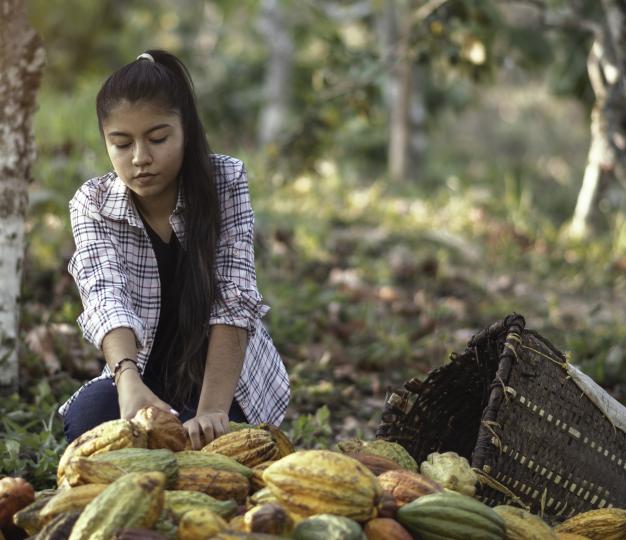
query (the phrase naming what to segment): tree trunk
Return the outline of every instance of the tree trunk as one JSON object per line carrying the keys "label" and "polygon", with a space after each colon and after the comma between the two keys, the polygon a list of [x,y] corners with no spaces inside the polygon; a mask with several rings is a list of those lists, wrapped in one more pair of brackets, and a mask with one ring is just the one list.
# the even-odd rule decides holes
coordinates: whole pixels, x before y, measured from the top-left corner
{"label": "tree trunk", "polygon": [[426,74],[422,68],[414,65],[410,52],[410,40],[413,22],[411,15],[412,2],[398,2],[394,0],[387,0],[384,4],[384,10],[378,26],[381,57],[389,66],[383,91],[387,104],[389,115],[388,170],[391,179],[403,180],[410,176],[415,177],[426,146],[425,124],[426,110],[424,103],[423,84]]}
{"label": "tree trunk", "polygon": [[291,81],[293,64],[294,46],[290,28],[284,6],[281,5],[281,0],[263,0],[261,4],[261,16],[259,22],[259,27],[266,40],[270,53],[266,68],[263,107],[259,116],[258,133],[259,144],[263,148],[279,141],[287,126],[291,96]]}
{"label": "tree trunk", "polygon": [[569,232],[574,236],[581,238],[587,236],[597,212],[597,208],[606,187],[613,183],[619,182],[626,187],[626,66],[624,52],[626,45],[626,6],[624,2],[615,0],[603,0],[604,18],[601,35],[597,36],[590,53],[588,61],[588,70],[590,79],[596,98],[591,119],[591,141],[587,164]]}
{"label": "tree trunk", "polygon": [[40,38],[27,22],[25,2],[21,0],[0,0],[0,198],[0,393],[16,391],[18,382],[18,364],[17,355],[19,310],[18,306],[24,249],[24,228],[28,197],[28,185],[31,180],[31,167],[35,159],[35,147],[32,129],[32,118],[36,109],[36,93],[40,82],[44,61],[44,51]]}

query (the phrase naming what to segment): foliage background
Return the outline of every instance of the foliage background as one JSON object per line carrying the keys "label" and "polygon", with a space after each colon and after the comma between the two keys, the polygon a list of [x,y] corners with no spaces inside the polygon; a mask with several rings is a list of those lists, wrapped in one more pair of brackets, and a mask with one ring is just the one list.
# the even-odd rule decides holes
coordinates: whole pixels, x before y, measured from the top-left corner
{"label": "foliage background", "polygon": [[[35,126],[39,154],[31,190],[27,256],[22,295],[20,393],[0,406],[0,472],[25,474],[41,489],[54,479],[55,458],[64,446],[61,421],[54,411],[81,382],[97,373],[103,361],[77,334],[75,320],[82,307],[65,267],[73,249],[66,204],[81,182],[110,168],[97,130],[94,96],[106,75],[148,48],[166,48],[181,56],[194,76],[198,98],[212,150],[240,157],[247,163],[257,223],[256,250],[259,288],[272,310],[265,321],[290,372],[293,396],[284,427],[301,446],[323,446],[348,436],[371,437],[380,417],[385,391],[446,361],[450,352],[461,350],[472,334],[513,311],[526,315],[528,326],[542,332],[617,398],[626,403],[626,228],[621,187],[613,189],[603,203],[602,222],[595,238],[577,243],[565,234],[583,174],[589,142],[589,112],[592,96],[584,70],[589,41],[575,33],[544,33],[506,26],[488,1],[455,0],[412,34],[411,52],[426,74],[422,89],[427,109],[424,133],[427,148],[406,179],[393,182],[387,174],[388,109],[384,97],[384,68],[376,48],[377,1],[369,15],[343,22],[328,16],[327,2],[282,2],[290,21],[295,44],[291,110],[288,124],[278,143],[261,149],[256,137],[268,51],[258,26],[261,1],[151,1],[29,0],[30,19],[46,43],[47,64]],[[482,44],[488,56],[482,63],[470,63],[462,54],[467,43]]]}

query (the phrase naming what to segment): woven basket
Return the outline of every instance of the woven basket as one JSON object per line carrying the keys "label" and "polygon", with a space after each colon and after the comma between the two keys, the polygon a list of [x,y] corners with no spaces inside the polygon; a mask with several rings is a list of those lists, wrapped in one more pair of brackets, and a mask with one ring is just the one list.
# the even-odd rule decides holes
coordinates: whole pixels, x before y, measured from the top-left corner
{"label": "woven basket", "polygon": [[468,459],[481,480],[477,496],[488,505],[519,504],[555,523],[585,510],[614,506],[626,508],[626,433],[608,418],[626,419],[626,410],[600,389],[613,408],[609,417],[596,405],[570,376],[565,356],[536,332],[526,330],[524,317],[514,314],[484,330],[472,338],[463,354],[452,354],[450,363],[431,372],[423,383],[414,378],[406,383],[404,389],[388,394],[377,436],[403,445],[420,464],[432,452],[454,451]]}

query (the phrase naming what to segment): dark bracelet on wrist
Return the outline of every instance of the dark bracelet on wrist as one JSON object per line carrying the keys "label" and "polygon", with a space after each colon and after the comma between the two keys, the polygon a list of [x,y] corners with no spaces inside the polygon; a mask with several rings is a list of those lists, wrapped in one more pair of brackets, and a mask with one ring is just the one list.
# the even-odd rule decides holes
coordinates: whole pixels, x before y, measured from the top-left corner
{"label": "dark bracelet on wrist", "polygon": [[[127,357],[121,359],[115,364],[112,372],[113,376],[113,385],[116,385],[115,381],[117,380],[117,376],[122,372],[120,371],[126,371],[121,369],[124,362],[132,362],[139,373],[139,368],[136,360],[131,358]],[[130,368],[125,368],[128,369]]]}

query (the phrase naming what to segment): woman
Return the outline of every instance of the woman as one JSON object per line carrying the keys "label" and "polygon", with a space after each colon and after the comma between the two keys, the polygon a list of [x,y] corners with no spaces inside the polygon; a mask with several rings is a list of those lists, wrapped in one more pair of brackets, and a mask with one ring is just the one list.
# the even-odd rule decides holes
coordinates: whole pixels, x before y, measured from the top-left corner
{"label": "woman", "polygon": [[257,290],[253,249],[254,222],[244,165],[238,159],[211,153],[195,103],[192,80],[181,61],[165,51],[151,50],[109,76],[96,99],[99,126],[114,171],[86,182],[70,201],[70,214],[76,249],[68,267],[79,288],[84,310],[77,321],[86,339],[102,350],[107,365],[101,375],[85,384],[61,408],[68,442],[102,422],[116,418],[130,418],[141,408],[150,404],[179,415],[195,450],[228,430],[228,420],[280,424],[289,400],[289,382],[282,362],[260,319],[268,310]]}

